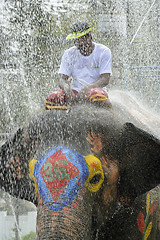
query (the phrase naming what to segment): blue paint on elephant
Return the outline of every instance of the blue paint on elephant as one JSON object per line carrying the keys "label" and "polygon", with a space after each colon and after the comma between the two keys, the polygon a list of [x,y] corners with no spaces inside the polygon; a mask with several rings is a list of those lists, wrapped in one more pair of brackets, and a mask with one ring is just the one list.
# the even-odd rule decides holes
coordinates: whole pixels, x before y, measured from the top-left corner
{"label": "blue paint on elephant", "polygon": [[75,198],[79,191],[81,187],[83,187],[85,182],[89,175],[89,172],[87,164],[83,156],[77,152],[68,148],[62,147],[58,147],[51,150],[44,156],[35,164],[34,173],[37,184],[44,203],[53,211],[57,211],[70,204]]}

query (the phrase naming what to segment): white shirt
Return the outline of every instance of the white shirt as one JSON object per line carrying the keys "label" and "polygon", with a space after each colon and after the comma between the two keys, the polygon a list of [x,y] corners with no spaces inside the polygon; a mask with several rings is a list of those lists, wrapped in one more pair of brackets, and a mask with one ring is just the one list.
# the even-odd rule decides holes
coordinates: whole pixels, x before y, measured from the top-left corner
{"label": "white shirt", "polygon": [[60,66],[59,73],[64,74],[68,76],[72,76],[73,78],[72,85],[71,83],[71,88],[79,92],[79,91],[87,85],[94,82],[99,78],[101,74],[108,73],[112,74],[112,57],[111,52],[109,48],[101,44],[94,43],[95,45],[93,52],[88,56],[83,56],[80,52],[76,47],[76,46],[72,47],[65,51],[62,57],[61,65]]}

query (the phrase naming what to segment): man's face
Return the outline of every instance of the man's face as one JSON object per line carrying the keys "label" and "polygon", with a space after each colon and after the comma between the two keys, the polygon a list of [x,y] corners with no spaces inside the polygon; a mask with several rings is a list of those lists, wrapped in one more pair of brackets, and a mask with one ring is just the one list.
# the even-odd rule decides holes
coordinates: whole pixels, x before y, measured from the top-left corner
{"label": "man's face", "polygon": [[91,51],[92,53],[92,44],[91,35],[89,34],[87,34],[74,40],[74,43],[77,48],[78,50],[79,48],[80,53],[85,56],[88,56]]}

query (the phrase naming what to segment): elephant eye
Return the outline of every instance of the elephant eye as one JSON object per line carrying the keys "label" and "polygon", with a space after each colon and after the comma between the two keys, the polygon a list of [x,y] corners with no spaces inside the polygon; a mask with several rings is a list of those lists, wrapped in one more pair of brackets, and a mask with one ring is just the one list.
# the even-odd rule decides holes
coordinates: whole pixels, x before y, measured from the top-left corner
{"label": "elephant eye", "polygon": [[89,181],[91,185],[92,184],[96,184],[100,181],[101,177],[101,173],[96,173],[98,174],[95,174],[93,178]]}

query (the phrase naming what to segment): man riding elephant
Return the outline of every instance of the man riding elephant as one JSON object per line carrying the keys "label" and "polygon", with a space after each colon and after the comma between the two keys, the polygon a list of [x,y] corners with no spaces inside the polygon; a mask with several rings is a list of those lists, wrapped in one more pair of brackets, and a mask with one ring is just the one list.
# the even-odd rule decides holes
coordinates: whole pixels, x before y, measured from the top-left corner
{"label": "man riding elephant", "polygon": [[1,147],[0,152],[1,162],[0,169],[1,187],[6,191],[15,196],[31,201],[37,205],[37,233],[38,239],[100,239],[101,229],[112,216],[119,211],[119,204],[126,206],[130,206],[134,199],[160,183],[159,167],[160,151],[160,142],[152,136],[130,124],[121,124],[112,112],[103,108],[98,108],[93,105],[85,104],[73,106],[69,111],[47,111],[34,117],[23,129],[19,129],[13,138],[8,141]]}
{"label": "man riding elephant", "polygon": [[[63,55],[59,71],[60,78],[59,82],[59,86],[61,90],[52,93],[46,100],[46,107],[47,107],[53,104],[57,105],[70,105],[78,101],[83,101],[87,100],[91,102],[104,101],[107,107],[111,105],[110,104],[106,90],[106,86],[108,85],[112,71],[112,57],[110,49],[102,44],[99,44],[92,41],[92,37],[91,32],[92,28],[89,27],[88,23],[82,22],[78,22],[71,27],[71,33],[67,37],[67,39],[74,39],[74,46],[66,50]],[[72,76],[73,80],[71,86],[69,83],[69,77]],[[54,101],[50,101],[51,98]]]}

